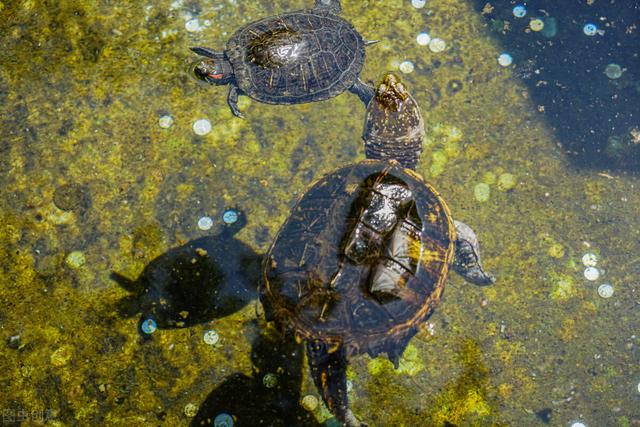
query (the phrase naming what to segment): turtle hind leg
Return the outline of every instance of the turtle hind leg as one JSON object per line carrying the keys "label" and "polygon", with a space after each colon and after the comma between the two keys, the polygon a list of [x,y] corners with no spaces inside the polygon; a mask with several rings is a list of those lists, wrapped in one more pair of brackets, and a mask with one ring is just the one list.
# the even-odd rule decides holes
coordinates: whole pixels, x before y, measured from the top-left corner
{"label": "turtle hind leg", "polygon": [[457,238],[455,244],[455,256],[453,266],[456,272],[472,283],[480,286],[489,285],[495,282],[495,277],[484,271],[480,261],[479,245],[477,237],[474,231],[467,225],[459,221],[454,221],[457,234]]}
{"label": "turtle hind leg", "polygon": [[345,427],[366,427],[367,424],[360,422],[355,416],[349,407],[346,382],[346,375],[347,361],[344,347],[340,345],[335,351],[329,352],[327,344],[318,340],[306,344],[309,363],[313,380],[322,397],[328,408]]}
{"label": "turtle hind leg", "polygon": [[245,94],[238,87],[231,83],[227,98],[227,102],[230,108],[232,113],[237,117],[244,118],[244,116],[240,111],[237,104],[239,96]]}
{"label": "turtle hind leg", "polygon": [[374,96],[375,94],[375,89],[371,86],[370,86],[363,82],[358,78],[349,90],[351,92],[357,95],[366,107]]}

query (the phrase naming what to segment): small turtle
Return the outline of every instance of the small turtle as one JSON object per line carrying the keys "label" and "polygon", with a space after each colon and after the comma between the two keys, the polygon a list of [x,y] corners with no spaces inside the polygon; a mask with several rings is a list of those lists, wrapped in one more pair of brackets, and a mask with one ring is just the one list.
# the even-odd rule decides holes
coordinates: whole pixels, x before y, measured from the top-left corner
{"label": "small turtle", "polygon": [[234,116],[243,117],[237,105],[239,95],[245,95],[262,102],[272,104],[293,104],[325,100],[336,96],[347,89],[358,95],[366,105],[374,94],[374,89],[361,81],[358,76],[364,64],[365,46],[376,41],[365,41],[350,23],[338,15],[342,9],[339,0],[316,0],[315,8],[282,14],[257,21],[240,28],[228,41],[224,52],[217,52],[210,48],[200,47],[190,49],[205,58],[195,65],[194,73],[200,80],[217,85],[230,85],[227,101]]}
{"label": "small turtle", "polygon": [[367,353],[372,357],[385,352],[396,368],[407,344],[441,300],[450,265],[467,280],[479,285],[490,285],[495,279],[484,271],[480,263],[477,239],[471,228],[453,219],[443,198],[413,170],[420,153],[424,126],[418,105],[395,76],[387,73],[367,108],[363,135],[367,160],[338,169],[319,180],[301,197],[277,235],[264,260],[260,296],[267,318],[305,342],[313,379],[328,407],[343,424],[350,427],[362,425],[349,408],[346,385],[346,367],[350,356]]}

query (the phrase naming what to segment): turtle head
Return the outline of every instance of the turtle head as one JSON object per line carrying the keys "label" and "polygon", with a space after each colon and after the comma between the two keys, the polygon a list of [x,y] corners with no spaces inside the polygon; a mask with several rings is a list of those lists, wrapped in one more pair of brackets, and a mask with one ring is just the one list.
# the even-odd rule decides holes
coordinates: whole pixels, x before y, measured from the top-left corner
{"label": "turtle head", "polygon": [[401,110],[403,105],[410,96],[403,83],[392,73],[386,73],[376,90],[375,98],[375,102],[380,103],[386,109],[397,112]]}
{"label": "turtle head", "polygon": [[419,106],[398,77],[391,73],[386,73],[377,88],[375,95],[369,103],[366,110],[363,137],[365,145],[365,155],[370,159],[390,160],[394,159],[400,162],[406,168],[415,169],[422,150],[422,141],[425,132],[424,124]]}
{"label": "turtle head", "polygon": [[193,71],[194,75],[199,79],[207,83],[218,85],[224,85],[228,84],[234,79],[233,68],[223,53],[212,51],[211,49],[199,47],[195,47],[190,49],[204,58],[194,64]]}

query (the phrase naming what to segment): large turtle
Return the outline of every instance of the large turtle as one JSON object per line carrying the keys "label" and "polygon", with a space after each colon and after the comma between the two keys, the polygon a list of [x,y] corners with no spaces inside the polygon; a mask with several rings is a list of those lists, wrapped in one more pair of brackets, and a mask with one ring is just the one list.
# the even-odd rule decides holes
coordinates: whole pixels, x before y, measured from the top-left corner
{"label": "large turtle", "polygon": [[217,52],[209,48],[201,47],[191,48],[194,52],[207,58],[197,63],[194,68],[195,75],[205,82],[217,85],[230,85],[227,101],[234,116],[243,117],[237,105],[238,96],[243,94],[259,101],[271,104],[292,104],[324,100],[336,96],[347,89],[357,94],[366,105],[374,94],[373,88],[363,83],[358,77],[364,63],[365,45],[375,42],[365,41],[350,23],[339,16],[341,9],[339,0],[316,0],[315,8],[282,14],[257,21],[240,28],[228,41],[224,52]]}
{"label": "large turtle", "polygon": [[264,260],[260,296],[267,318],[306,342],[312,377],[328,407],[344,425],[351,427],[362,425],[349,408],[346,387],[346,366],[349,357],[364,352],[372,357],[385,352],[396,367],[407,344],[437,305],[442,296],[450,265],[466,279],[478,285],[493,284],[494,278],[481,267],[476,234],[465,224],[453,221],[446,203],[434,189],[412,170],[420,155],[424,126],[418,105],[394,75],[387,73],[367,108],[363,135],[367,160],[338,169],[319,180],[301,197],[277,235]]}

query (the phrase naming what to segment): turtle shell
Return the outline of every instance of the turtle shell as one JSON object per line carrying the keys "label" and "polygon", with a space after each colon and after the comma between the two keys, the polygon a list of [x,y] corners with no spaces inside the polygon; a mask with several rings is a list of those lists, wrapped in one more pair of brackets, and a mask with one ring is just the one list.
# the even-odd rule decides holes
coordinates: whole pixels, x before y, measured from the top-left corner
{"label": "turtle shell", "polygon": [[287,13],[263,19],[249,24],[238,30],[227,42],[225,53],[232,66],[238,87],[249,96],[262,102],[273,104],[290,104],[324,100],[336,96],[354,84],[364,64],[364,40],[350,23],[326,8],[312,9]]}
{"label": "turtle shell", "polygon": [[437,192],[418,175],[395,161],[367,160],[339,169],[319,180],[304,194],[279,232],[264,261],[260,296],[268,319],[293,328],[300,339],[321,340],[333,348],[344,345],[347,356],[365,352],[373,356],[385,351],[394,362],[402,353],[406,344],[439,302],[454,254],[455,230],[447,205]]}

